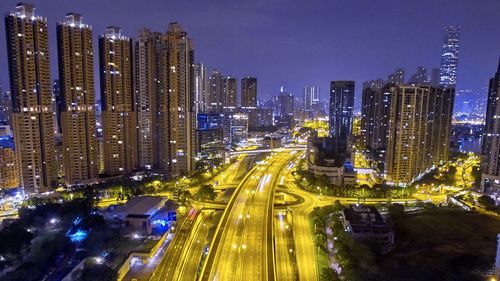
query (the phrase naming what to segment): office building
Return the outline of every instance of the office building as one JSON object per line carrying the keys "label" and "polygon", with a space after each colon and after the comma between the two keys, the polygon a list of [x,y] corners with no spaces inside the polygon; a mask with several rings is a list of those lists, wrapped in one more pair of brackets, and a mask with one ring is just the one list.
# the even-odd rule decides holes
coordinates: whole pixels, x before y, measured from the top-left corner
{"label": "office building", "polygon": [[443,43],[442,48],[441,63],[440,74],[440,86],[447,88],[453,88],[456,86],[457,76],[457,67],[459,59],[459,50],[460,36],[461,26],[447,26],[445,29],[445,34]]}
{"label": "office building", "polygon": [[273,126],[273,109],[271,108],[258,108],[257,111],[257,126],[260,127],[268,127]]}
{"label": "office building", "polygon": [[14,128],[14,135],[16,151],[25,193],[37,193],[47,191],[57,183],[57,170],[55,166],[55,155],[52,97],[50,71],[47,22],[46,18],[35,15],[34,5],[19,3],[15,11],[5,14],[5,21],[10,81],[12,100],[12,116]]}
{"label": "office building", "polygon": [[196,151],[198,159],[213,159],[215,158],[224,159],[224,154],[225,150],[224,143],[224,113],[210,113],[208,114],[198,114],[197,117],[196,144]]}
{"label": "office building", "polygon": [[132,56],[132,39],[122,35],[120,27],[108,27],[105,33],[99,39],[101,95],[102,114],[104,149],[104,173],[109,176],[120,175],[133,172],[137,166],[137,140],[136,115],[134,103]]}
{"label": "office building", "polygon": [[278,114],[280,117],[289,116],[293,116],[294,112],[295,106],[294,96],[290,93],[287,91],[285,91],[283,86],[282,85],[280,89],[280,93],[278,96],[279,107],[278,110]]}
{"label": "office building", "polygon": [[208,70],[204,64],[200,63],[195,66],[195,93],[196,113],[208,113],[209,97],[209,87]]}
{"label": "office building", "polygon": [[320,90],[319,86],[305,86],[303,90],[304,95],[303,100],[304,98],[304,107],[303,107],[305,111],[319,111],[318,104],[320,100]]}
{"label": "office building", "polygon": [[404,85],[394,86],[389,87],[391,105],[387,137],[387,147],[385,169],[386,179],[389,183],[403,186],[409,184],[433,167],[448,159],[448,149],[454,99],[454,89],[445,89],[440,87]]}
{"label": "office building", "polygon": [[59,81],[57,85],[60,97],[60,115],[62,130],[63,156],[65,184],[69,185],[80,184],[95,181],[98,176],[98,153],[96,133],[96,121],[93,56],[92,29],[89,25],[83,23],[81,15],[74,13],[68,13],[64,22],[57,23],[58,58],[59,66]]}
{"label": "office building", "polygon": [[345,153],[348,147],[350,138],[352,133],[353,116],[355,88],[355,81],[332,81],[330,87],[330,112],[329,117],[330,131],[330,135],[334,140],[337,152],[340,153]]}
{"label": "office building", "polygon": [[7,189],[19,187],[20,182],[20,178],[15,151],[15,146],[13,138],[10,136],[0,136],[0,189]]}
{"label": "office building", "polygon": [[150,170],[159,166],[158,143],[158,128],[157,124],[158,110],[158,98],[161,94],[163,90],[161,80],[159,73],[161,66],[159,66],[161,51],[161,33],[152,32],[147,29],[142,29],[135,43],[134,54],[135,66],[135,97],[137,116],[137,125],[138,165],[140,169]]}
{"label": "office building", "polygon": [[237,143],[248,138],[249,120],[248,115],[244,113],[233,113],[235,114],[231,114],[229,122],[230,122],[230,139],[231,137],[230,143]]}

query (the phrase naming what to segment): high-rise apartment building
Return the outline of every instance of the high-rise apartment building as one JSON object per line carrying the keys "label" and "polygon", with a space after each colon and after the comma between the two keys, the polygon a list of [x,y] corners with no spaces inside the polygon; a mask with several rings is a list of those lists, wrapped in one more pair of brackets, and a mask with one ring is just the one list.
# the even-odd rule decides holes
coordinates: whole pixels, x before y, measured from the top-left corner
{"label": "high-rise apartment building", "polygon": [[365,82],[363,86],[361,110],[361,122],[360,126],[361,130],[361,138],[363,147],[371,150],[382,149],[386,148],[387,127],[389,119],[390,103],[390,92],[388,91],[388,87],[385,87],[385,82],[381,79]]}
{"label": "high-rise apartment building", "polygon": [[159,107],[159,129],[161,133],[159,138],[160,146],[159,151],[162,169],[170,176],[176,176],[190,173],[194,168],[195,146],[195,107],[194,50],[192,44],[192,40],[187,36],[187,32],[176,22],[169,24],[169,28],[165,36],[165,48],[166,56],[164,56],[165,62],[161,64],[167,68],[165,72],[164,79],[167,91],[160,96]]}
{"label": "high-rise apartment building", "polygon": [[51,187],[57,183],[57,170],[55,166],[55,155],[52,99],[48,42],[48,28],[46,18],[36,16],[34,6],[29,4],[19,3],[14,11],[5,15],[5,21],[11,92],[15,144],[18,161],[21,170],[22,184],[26,193],[35,193],[47,191]]}
{"label": "high-rise apartment building", "polygon": [[241,79],[241,107],[244,108],[250,108],[257,107],[257,78],[248,76],[247,76]]}
{"label": "high-rise apartment building", "polygon": [[161,82],[159,72],[162,68],[159,64],[161,60],[162,50],[162,34],[145,29],[142,29],[135,44],[134,53],[135,51],[135,96],[137,120],[137,126],[138,164],[139,168],[148,170],[159,167],[158,140],[158,98],[165,90]]}
{"label": "high-rise apartment building", "polygon": [[400,68],[398,69],[396,69],[394,73],[390,74],[388,78],[387,83],[399,85],[400,84],[404,84],[405,82],[405,73],[404,69]]}
{"label": "high-rise apartment building", "polygon": [[225,107],[226,96],[225,89],[225,78],[218,70],[213,70],[210,76],[209,81],[209,95],[208,113],[219,113],[223,112],[223,108]]}
{"label": "high-rise apartment building", "polygon": [[454,99],[454,88],[446,89],[440,87],[395,85],[389,87],[390,97],[390,113],[387,137],[387,145],[385,169],[386,178],[389,183],[400,185],[406,185],[411,183],[420,175],[439,163],[448,159],[448,149]]}
{"label": "high-rise apartment building", "polygon": [[496,177],[496,181],[500,181],[500,62],[496,73],[494,77],[490,79],[487,101],[487,106],[484,130],[483,133],[482,154],[486,156],[487,160],[484,169],[484,174],[488,175],[488,177],[492,176]]}
{"label": "high-rise apartment building", "polygon": [[63,141],[63,161],[65,181],[67,185],[79,184],[94,181],[98,176],[98,151],[96,133],[96,121],[93,56],[92,29],[89,25],[83,23],[81,15],[74,13],[68,13],[65,20],[57,24],[58,59],[59,67],[59,88],[61,99],[61,122]]}
{"label": "high-rise apartment building", "polygon": [[429,79],[427,75],[427,69],[424,67],[421,66],[417,67],[416,73],[413,75],[412,76],[408,82],[408,84],[419,85],[427,85],[430,83]]}
{"label": "high-rise apartment building", "polygon": [[337,152],[343,153],[347,150],[350,137],[351,137],[353,120],[354,101],[355,89],[355,81],[331,81],[330,90],[330,112],[329,117],[330,131],[330,135],[334,140]]}
{"label": "high-rise apartment building", "polygon": [[225,82],[225,100],[224,111],[227,112],[234,112],[236,109],[238,105],[237,104],[237,82],[236,78],[232,77],[226,77]]}
{"label": "high-rise apartment building", "polygon": [[457,80],[457,68],[459,57],[459,47],[461,26],[447,26],[445,29],[445,34],[443,43],[442,48],[441,63],[440,74],[440,86],[447,88],[454,88],[456,84]]}
{"label": "high-rise apartment building", "polygon": [[137,165],[137,140],[136,115],[134,103],[132,56],[132,39],[122,35],[120,27],[108,27],[105,33],[99,39],[101,95],[104,148],[104,173],[107,175],[119,175],[133,172]]}
{"label": "high-rise apartment building", "polygon": [[63,98],[60,85],[61,84],[59,79],[54,79],[52,85],[52,93],[54,104],[53,103],[55,119],[54,124],[54,129],[57,135],[63,134],[62,133],[62,124],[61,117]]}

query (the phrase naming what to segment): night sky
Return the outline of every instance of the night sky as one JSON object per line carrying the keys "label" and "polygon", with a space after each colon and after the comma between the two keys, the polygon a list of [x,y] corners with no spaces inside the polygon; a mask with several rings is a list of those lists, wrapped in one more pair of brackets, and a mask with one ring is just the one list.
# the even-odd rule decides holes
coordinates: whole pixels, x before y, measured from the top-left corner
{"label": "night sky", "polygon": [[[322,98],[327,97],[330,80],[355,80],[358,96],[363,81],[380,77],[385,79],[390,72],[399,67],[405,67],[408,79],[419,65],[430,68],[439,67],[444,25],[454,24],[463,26],[457,89],[477,89],[487,86],[487,81],[495,73],[500,53],[500,0],[342,0],[309,1],[264,0],[230,1],[116,0],[40,0],[27,2],[36,5],[36,14],[48,17],[52,68],[52,78],[57,78],[56,22],[63,19],[65,14],[70,11],[82,13],[85,22],[93,26],[95,42],[96,89],[98,93],[98,65],[97,38],[109,24],[121,26],[125,35],[135,37],[141,27],[164,32],[169,22],[178,21],[186,28],[195,45],[195,60],[204,62],[210,69],[216,68],[226,75],[240,78],[246,75],[257,76],[259,97],[277,94],[282,83],[297,96],[301,96],[303,85],[320,85]],[[0,77],[4,88],[8,88],[8,74],[5,45],[5,27],[2,19],[0,30]],[[0,0],[0,10],[4,12],[14,10],[17,0]]]}

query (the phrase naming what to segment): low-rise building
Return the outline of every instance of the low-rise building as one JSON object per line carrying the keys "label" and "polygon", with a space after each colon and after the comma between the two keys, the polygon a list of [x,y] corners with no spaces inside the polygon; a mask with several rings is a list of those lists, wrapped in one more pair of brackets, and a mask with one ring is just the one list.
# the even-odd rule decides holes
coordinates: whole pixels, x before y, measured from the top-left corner
{"label": "low-rise building", "polygon": [[308,140],[307,150],[308,170],[316,176],[321,176],[323,175],[329,178],[331,184],[341,186],[348,184],[353,186],[356,182],[356,174],[352,166],[346,161],[345,154],[336,152],[334,141],[334,138],[330,137],[318,137],[317,134],[313,134]]}
{"label": "low-rise building", "polygon": [[19,187],[20,183],[20,178],[15,151],[15,146],[13,138],[10,136],[2,136],[0,139],[0,189],[9,189]]}
{"label": "low-rise building", "polygon": [[110,209],[104,214],[107,219],[118,219],[124,221],[126,227],[146,233],[151,235],[153,227],[153,222],[159,213],[161,213],[167,201],[167,197],[157,196],[141,196],[137,197],[133,197],[124,204]]}
{"label": "low-rise building", "polygon": [[351,237],[357,240],[368,240],[384,244],[394,244],[394,233],[392,229],[384,220],[376,208],[368,205],[356,204],[343,209],[342,214],[342,218],[341,220],[345,230]]}

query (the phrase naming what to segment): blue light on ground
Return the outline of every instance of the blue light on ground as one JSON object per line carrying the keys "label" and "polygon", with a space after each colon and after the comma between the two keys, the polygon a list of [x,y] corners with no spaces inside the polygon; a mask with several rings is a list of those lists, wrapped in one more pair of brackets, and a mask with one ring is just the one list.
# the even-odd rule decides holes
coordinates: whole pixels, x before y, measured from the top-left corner
{"label": "blue light on ground", "polygon": [[88,236],[88,232],[83,230],[80,230],[79,228],[79,230],[72,234],[67,234],[66,236],[70,238],[71,242],[75,243],[82,242]]}

